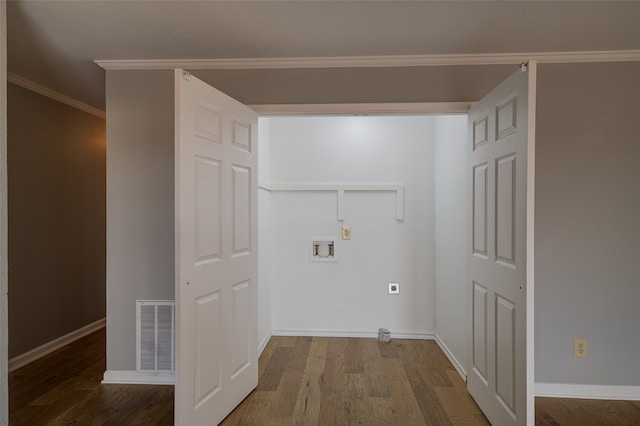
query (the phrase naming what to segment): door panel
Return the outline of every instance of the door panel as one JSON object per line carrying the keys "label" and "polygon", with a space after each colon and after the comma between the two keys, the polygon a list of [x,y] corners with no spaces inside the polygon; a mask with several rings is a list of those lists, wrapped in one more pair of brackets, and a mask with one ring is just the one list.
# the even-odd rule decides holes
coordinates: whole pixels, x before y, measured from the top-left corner
{"label": "door panel", "polygon": [[512,266],[515,265],[515,232],[514,228],[515,224],[515,199],[516,159],[516,155],[510,155],[496,160],[496,210],[495,225],[496,235],[495,239],[496,243],[496,260]]}
{"label": "door panel", "polygon": [[527,373],[526,261],[527,219],[527,156],[530,136],[529,127],[533,125],[529,116],[530,103],[529,92],[531,80],[535,78],[535,63],[532,70],[516,72],[471,109],[469,113],[470,192],[472,197],[472,232],[469,258],[472,305],[472,330],[470,354],[471,369],[468,378],[468,390],[493,425],[522,425],[527,423],[528,394]]}
{"label": "door panel", "polygon": [[250,311],[250,281],[244,281],[233,285],[233,298],[232,302],[233,310],[233,352],[232,356],[233,364],[232,380],[251,364],[251,342],[249,338],[251,335],[249,331],[250,327],[249,318],[251,318]]}
{"label": "door panel", "polygon": [[250,198],[251,190],[251,177],[249,168],[234,165],[232,166],[233,196],[233,253],[235,256],[250,253],[250,236],[251,228],[250,224],[251,202]]}
{"label": "door panel", "polygon": [[176,298],[177,322],[176,349],[176,401],[175,420],[178,425],[216,425],[257,386],[257,210],[257,115],[250,109],[186,73],[178,69],[175,76],[176,92]]}
{"label": "door panel", "polygon": [[473,219],[473,253],[486,258],[487,254],[487,247],[486,243],[487,233],[487,183],[488,175],[487,171],[488,165],[484,163],[475,166],[473,172],[473,209],[472,213]]}
{"label": "door panel", "polygon": [[516,354],[515,342],[516,308],[515,304],[497,294],[496,295],[496,396],[501,400],[512,415],[515,415],[514,410],[515,388],[515,364],[514,362]]}
{"label": "door panel", "polygon": [[195,301],[195,366],[194,374],[196,381],[196,387],[195,406],[197,407],[203,404],[221,389],[222,352],[221,347],[222,308],[220,304],[220,290],[198,297]]}
{"label": "door panel", "polygon": [[487,309],[487,289],[479,284],[474,282],[473,303],[473,319],[472,366],[478,376],[483,382],[487,383],[487,330],[488,326]]}
{"label": "door panel", "polygon": [[221,203],[220,197],[221,193],[221,166],[220,161],[214,159],[196,156],[195,161],[195,225],[194,236],[196,243],[197,263],[201,264],[220,259],[221,249],[220,215]]}
{"label": "door panel", "polygon": [[249,124],[245,123],[235,120],[233,120],[233,145],[238,148],[247,152],[251,152],[251,127]]}

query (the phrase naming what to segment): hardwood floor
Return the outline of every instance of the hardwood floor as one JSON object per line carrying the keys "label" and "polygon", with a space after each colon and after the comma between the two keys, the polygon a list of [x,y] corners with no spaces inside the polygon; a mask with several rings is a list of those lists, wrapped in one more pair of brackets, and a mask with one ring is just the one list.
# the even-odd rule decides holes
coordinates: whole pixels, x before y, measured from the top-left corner
{"label": "hardwood floor", "polygon": [[544,398],[538,397],[535,404],[536,408],[536,425],[541,426],[576,426],[597,425],[601,426],[612,425],[623,425],[636,426],[640,425],[640,401],[616,401],[581,399],[559,398]]}
{"label": "hardwood floor", "polygon": [[468,394],[464,383],[435,343],[427,340],[394,340],[386,345],[372,339],[290,337],[273,337],[260,358],[259,373],[260,377],[257,389],[224,420],[223,425],[337,425],[353,424],[374,425],[488,425],[487,421],[473,400]]}
{"label": "hardwood floor", "polygon": [[[380,344],[374,339],[287,337],[273,337],[260,358],[258,387],[223,421],[222,425],[337,425],[350,424],[385,425],[487,425],[487,421],[466,391],[465,385],[434,341],[394,340],[388,344]],[[173,386],[100,385],[105,366],[105,333],[102,329],[18,370],[9,373],[10,425],[169,425],[173,423]],[[536,398],[536,425],[640,425],[640,402]]]}
{"label": "hardwood floor", "polygon": [[9,417],[10,425],[67,425],[71,424],[86,425],[169,425],[173,424],[173,386],[119,385],[100,385],[106,367],[105,352],[105,329],[102,329],[9,374]]}

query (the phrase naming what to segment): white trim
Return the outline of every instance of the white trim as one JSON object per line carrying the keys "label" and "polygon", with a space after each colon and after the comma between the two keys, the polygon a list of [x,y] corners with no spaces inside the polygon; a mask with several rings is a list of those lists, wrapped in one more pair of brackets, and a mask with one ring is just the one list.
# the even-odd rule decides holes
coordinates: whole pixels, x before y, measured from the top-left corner
{"label": "white trim", "polygon": [[343,222],[345,217],[344,213],[345,195],[345,190],[343,189],[338,189],[337,192],[337,220],[341,222]]}
{"label": "white trim", "polygon": [[271,187],[270,183],[264,180],[260,179],[258,183],[258,188],[266,191],[271,192]]}
{"label": "white trim", "polygon": [[262,116],[336,115],[414,115],[437,114],[448,114],[467,113],[474,102],[416,102],[412,103],[354,103],[332,104],[279,104],[247,105]]}
{"label": "white trim", "polygon": [[334,184],[330,183],[326,184],[304,183],[272,183],[268,184],[261,182],[258,186],[271,192],[278,191],[321,191],[336,192],[337,196],[337,220],[340,221],[344,220],[344,191],[391,191],[396,193],[396,220],[400,221],[404,220],[404,196],[405,188],[403,184]]}
{"label": "white trim", "polygon": [[349,191],[398,191],[404,188],[404,184],[351,184],[329,183],[271,183],[271,191],[336,191],[340,190]]}
{"label": "white trim", "polygon": [[106,326],[106,318],[101,319],[53,340],[9,360],[8,365],[9,373],[32,362],[83,337],[84,337]]}
{"label": "white trim", "polygon": [[67,105],[80,110],[96,116],[105,119],[106,115],[105,111],[99,109],[67,96],[39,84],[12,73],[7,73],[7,81],[16,85]]}
{"label": "white trim", "polygon": [[517,64],[532,59],[542,63],[601,62],[630,61],[640,61],[640,50],[616,50],[610,51],[535,52],[511,53],[455,54],[367,56],[339,57],[265,58],[186,59],[143,59],[121,60],[95,60],[94,62],[105,70],[193,69],[280,69],[303,68],[346,68],[397,67],[471,65],[488,65]]}
{"label": "white trim", "polygon": [[[378,331],[358,331],[336,330],[314,330],[292,329],[276,329],[278,330],[272,330],[272,336],[288,336],[295,337],[299,336],[318,337],[339,337],[362,338],[378,338]],[[434,340],[436,334],[432,333],[400,332],[392,332],[391,335],[392,339],[404,339],[427,340]]]}
{"label": "white trim", "polygon": [[270,340],[272,336],[272,334],[270,331],[260,344],[258,348],[258,358],[260,357]]}
{"label": "white trim", "polygon": [[540,397],[569,398],[594,399],[605,400],[640,400],[640,386],[593,385],[568,384],[554,383],[535,383],[535,396]]}
{"label": "white trim", "polygon": [[464,382],[466,383],[467,379],[467,375],[466,371],[464,367],[457,359],[442,340],[436,333],[435,336],[435,341],[437,345],[438,345],[445,355],[449,360]]}
{"label": "white trim", "polygon": [[144,374],[129,370],[108,370],[104,372],[102,384],[136,384],[159,385],[175,385],[175,375],[166,373],[150,374]]}
{"label": "white trim", "polygon": [[526,414],[527,424],[535,424],[535,275],[535,166],[535,158],[536,114],[537,102],[536,97],[537,89],[537,61],[532,60],[528,62],[527,111],[527,143],[526,202],[526,242],[525,303],[526,355],[526,369],[525,373],[526,389]]}

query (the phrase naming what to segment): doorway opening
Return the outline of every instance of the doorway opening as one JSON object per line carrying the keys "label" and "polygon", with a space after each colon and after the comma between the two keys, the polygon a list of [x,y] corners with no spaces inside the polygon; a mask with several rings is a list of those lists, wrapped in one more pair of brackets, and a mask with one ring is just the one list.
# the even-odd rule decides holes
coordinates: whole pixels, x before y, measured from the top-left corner
{"label": "doorway opening", "polygon": [[[395,338],[436,339],[461,376],[465,377],[469,319],[464,262],[470,218],[466,162],[467,114],[443,115],[293,116],[260,118],[259,167],[259,340],[263,349],[271,336],[376,337],[379,328],[388,328]],[[309,260],[310,242],[317,236],[326,236],[335,242],[335,262],[314,262]],[[389,293],[389,283],[398,283],[397,292]],[[344,228],[350,231],[350,239],[342,238]]]}

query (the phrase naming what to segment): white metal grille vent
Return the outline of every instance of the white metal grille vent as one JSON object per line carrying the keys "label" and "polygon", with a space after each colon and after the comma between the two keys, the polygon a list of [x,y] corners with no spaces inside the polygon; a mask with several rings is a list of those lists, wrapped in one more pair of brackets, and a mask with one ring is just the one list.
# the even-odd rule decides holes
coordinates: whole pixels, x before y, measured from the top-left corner
{"label": "white metal grille vent", "polygon": [[137,338],[136,346],[137,354],[137,371],[143,373],[174,373],[175,363],[175,301],[159,301],[137,300],[136,320]]}

